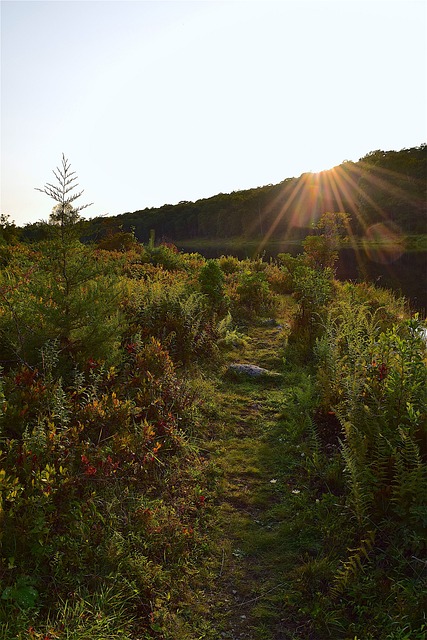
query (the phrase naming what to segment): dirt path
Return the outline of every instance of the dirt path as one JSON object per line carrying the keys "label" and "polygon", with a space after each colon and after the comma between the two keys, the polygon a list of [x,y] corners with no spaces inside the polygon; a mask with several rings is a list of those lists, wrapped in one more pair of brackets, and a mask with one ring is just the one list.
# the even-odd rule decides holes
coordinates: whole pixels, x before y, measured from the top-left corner
{"label": "dirt path", "polygon": [[[212,588],[219,628],[218,637],[227,640],[282,640],[296,637],[285,614],[284,589],[292,552],[285,543],[289,534],[283,523],[283,493],[290,493],[293,487],[284,478],[280,449],[284,442],[286,429],[283,417],[283,380],[224,380],[219,388],[220,412],[223,423],[221,437],[212,442],[211,455],[219,470],[220,481],[218,505],[218,553],[220,560],[216,583]],[[251,342],[239,362],[252,363],[279,373],[282,365],[282,355],[287,330],[280,326],[255,327],[250,331]]]}

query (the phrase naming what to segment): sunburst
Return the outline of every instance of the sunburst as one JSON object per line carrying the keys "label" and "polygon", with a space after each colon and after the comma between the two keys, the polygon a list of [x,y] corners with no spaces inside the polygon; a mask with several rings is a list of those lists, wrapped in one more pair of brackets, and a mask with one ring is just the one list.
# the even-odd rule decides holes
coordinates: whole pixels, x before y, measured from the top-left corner
{"label": "sunburst", "polygon": [[[340,211],[347,212],[353,222],[347,229],[350,245],[354,249],[361,271],[367,259],[384,264],[390,264],[396,261],[405,250],[405,236],[396,223],[391,219],[390,212],[381,207],[370,193],[372,187],[381,192],[388,194],[396,200],[412,206],[422,204],[413,194],[399,185],[405,178],[404,174],[380,167],[362,160],[356,163],[347,162],[328,170],[315,173],[308,173],[285,183],[275,198],[259,214],[263,228],[268,227],[258,247],[258,252],[262,252],[272,238],[277,239],[277,228],[286,220],[286,231],[280,238],[284,243],[290,239],[296,228],[309,228],[325,211]],[[373,222],[366,209],[371,210],[376,218]],[[411,178],[411,184],[417,181]],[[271,216],[274,211],[274,217],[271,222]]]}

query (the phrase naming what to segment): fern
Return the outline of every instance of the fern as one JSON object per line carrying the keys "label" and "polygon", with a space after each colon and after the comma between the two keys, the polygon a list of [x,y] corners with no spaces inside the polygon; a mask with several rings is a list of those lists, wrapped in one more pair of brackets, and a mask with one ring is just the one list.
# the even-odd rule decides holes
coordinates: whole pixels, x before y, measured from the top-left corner
{"label": "fern", "polygon": [[316,456],[320,456],[322,442],[320,437],[318,428],[315,422],[309,417],[307,426],[310,437],[310,445],[313,452]]}
{"label": "fern", "polygon": [[358,524],[362,527],[366,523],[368,519],[373,496],[373,477],[367,461],[367,453],[366,438],[348,421],[345,425],[345,440],[340,441],[342,455],[345,462],[345,471],[347,474],[350,491],[351,501]]}
{"label": "fern", "polygon": [[369,529],[365,538],[362,539],[358,547],[354,549],[349,549],[351,554],[348,559],[337,572],[332,589],[332,597],[338,597],[343,593],[347,587],[351,579],[357,576],[359,573],[364,571],[364,563],[369,559],[369,555],[373,548],[375,537],[375,531]]}
{"label": "fern", "polygon": [[[393,452],[395,461],[395,472],[392,484],[392,494],[391,499],[399,515],[407,520],[418,520],[414,515],[419,511],[419,507],[425,506],[425,501],[424,497],[427,495],[427,468],[422,460],[419,447],[410,434],[408,429],[399,428],[400,442],[400,446],[394,448]],[[419,523],[422,527],[424,522]]]}

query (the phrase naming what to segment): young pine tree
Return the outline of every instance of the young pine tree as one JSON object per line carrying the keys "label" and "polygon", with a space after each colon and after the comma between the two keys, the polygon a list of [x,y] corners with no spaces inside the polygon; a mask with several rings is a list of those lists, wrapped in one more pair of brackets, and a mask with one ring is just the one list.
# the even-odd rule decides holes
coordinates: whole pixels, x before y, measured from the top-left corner
{"label": "young pine tree", "polygon": [[54,341],[59,349],[60,362],[64,371],[88,359],[114,361],[119,340],[120,319],[118,309],[119,279],[113,273],[104,255],[97,255],[96,250],[80,241],[85,226],[80,212],[90,205],[77,205],[76,201],[84,191],[78,190],[77,177],[63,154],[60,168],[54,170],[55,181],[38,190],[54,200],[55,204],[48,221],[40,223],[44,240],[37,243],[13,246],[8,252],[6,263],[0,270],[0,303],[4,311],[0,315],[0,361],[4,366],[12,367],[17,363],[29,366],[37,366],[41,358],[41,348],[49,341]]}
{"label": "young pine tree", "polygon": [[33,281],[34,291],[34,316],[42,330],[41,339],[58,339],[62,353],[77,361],[87,357],[105,359],[112,352],[113,344],[118,343],[118,318],[117,307],[118,281],[109,271],[108,266],[97,258],[93,248],[84,244],[80,240],[84,225],[80,212],[91,204],[75,205],[76,200],[84,193],[78,190],[77,177],[63,153],[61,167],[53,171],[57,184],[48,183],[40,190],[56,202],[46,226],[46,240],[38,244],[39,262]]}

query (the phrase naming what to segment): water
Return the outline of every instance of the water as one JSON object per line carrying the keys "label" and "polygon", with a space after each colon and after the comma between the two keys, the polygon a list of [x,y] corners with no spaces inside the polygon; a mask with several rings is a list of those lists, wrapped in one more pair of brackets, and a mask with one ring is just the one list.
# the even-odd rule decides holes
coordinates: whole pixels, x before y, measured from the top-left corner
{"label": "water", "polygon": [[385,264],[368,258],[364,253],[357,254],[353,249],[343,249],[340,253],[337,269],[337,277],[342,280],[351,280],[356,282],[369,281],[380,287],[393,290],[398,295],[404,296],[409,302],[412,309],[420,312],[425,318],[427,305],[427,252],[414,252],[404,253],[394,261]]}
{"label": "water", "polygon": [[[404,296],[409,302],[411,308],[426,318],[427,302],[427,252],[423,251],[403,253],[399,256],[389,256],[379,253],[369,256],[361,250],[357,251],[351,248],[346,248],[339,252],[336,275],[339,280],[350,280],[354,282],[369,281],[380,287],[390,289],[400,296]],[[195,245],[190,248],[182,247],[184,251],[196,251],[208,258],[217,258],[223,255],[233,255],[240,259],[251,257],[257,254],[257,247],[254,242],[233,247],[225,244],[207,248],[199,248]],[[301,245],[292,244],[288,245],[271,244],[266,246],[263,253],[265,259],[276,257],[278,253],[286,252],[295,255],[302,252]]]}

